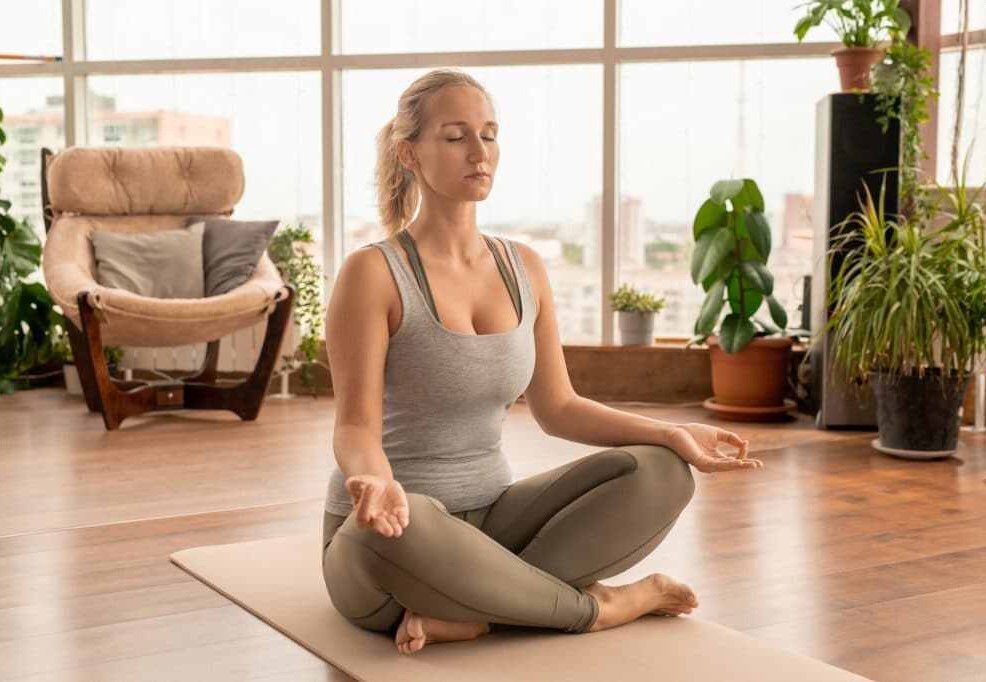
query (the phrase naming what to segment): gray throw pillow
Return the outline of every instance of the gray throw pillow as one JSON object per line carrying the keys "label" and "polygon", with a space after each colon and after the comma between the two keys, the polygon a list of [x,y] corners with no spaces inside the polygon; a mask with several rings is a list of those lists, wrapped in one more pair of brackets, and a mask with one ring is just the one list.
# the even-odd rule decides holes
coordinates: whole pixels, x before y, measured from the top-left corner
{"label": "gray throw pillow", "polygon": [[124,233],[99,230],[90,233],[96,264],[96,281],[104,286],[123,289],[142,296],[157,298],[202,298],[204,294],[204,280],[202,251],[204,230],[201,225],[182,229],[172,229],[152,232]]}
{"label": "gray throw pillow", "polygon": [[216,296],[227,292],[243,284],[251,278],[280,221],[237,221],[219,218],[210,218],[192,225],[204,225],[204,230],[202,247],[206,296]]}

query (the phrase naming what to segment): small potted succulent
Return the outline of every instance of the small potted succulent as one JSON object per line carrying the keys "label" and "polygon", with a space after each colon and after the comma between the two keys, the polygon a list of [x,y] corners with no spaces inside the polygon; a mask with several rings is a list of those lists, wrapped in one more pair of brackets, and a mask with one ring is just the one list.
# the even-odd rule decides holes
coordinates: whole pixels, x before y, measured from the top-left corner
{"label": "small potted succulent", "polygon": [[621,345],[650,345],[653,339],[654,315],[665,307],[667,301],[663,298],[657,298],[649,293],[639,291],[625,282],[619,289],[610,295],[612,309],[618,312]]}
{"label": "small potted succulent", "polygon": [[910,28],[911,22],[909,15],[900,5],[899,0],[811,0],[800,6],[806,7],[806,14],[795,24],[794,33],[800,43],[811,28],[819,26],[826,18],[844,46],[832,52],[839,70],[841,86],[844,92],[871,90],[870,69],[884,58],[884,50],[879,46],[884,40],[906,35]]}
{"label": "small potted succulent", "polygon": [[[694,327],[695,335],[685,347],[707,340],[711,355],[713,398],[704,402],[705,406],[727,418],[742,420],[758,420],[782,417],[796,404],[785,399],[792,339],[783,335],[788,315],[773,294],[774,279],[766,266],[771,247],[771,231],[764,213],[764,200],[756,182],[748,178],[721,180],[712,185],[709,198],[698,209],[692,228],[696,242],[691,261],[691,278],[707,292]],[[771,319],[759,317],[750,320],[765,302]],[[728,302],[729,311],[719,324],[721,312]]]}

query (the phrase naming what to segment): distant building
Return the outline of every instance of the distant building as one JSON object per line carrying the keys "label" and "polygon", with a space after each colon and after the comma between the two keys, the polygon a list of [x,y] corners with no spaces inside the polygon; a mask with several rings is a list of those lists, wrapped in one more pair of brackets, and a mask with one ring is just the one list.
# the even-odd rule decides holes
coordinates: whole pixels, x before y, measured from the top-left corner
{"label": "distant building", "polygon": [[[230,121],[224,117],[206,116],[163,110],[143,112],[119,112],[115,110],[115,99],[89,92],[89,106],[88,146],[177,146],[181,145],[231,147]],[[40,150],[43,146],[57,151],[64,147],[64,104],[62,95],[47,96],[44,109],[5,117],[3,124],[9,138],[3,150],[9,161],[0,179],[2,192],[12,202],[11,213],[15,217],[32,219],[36,231],[43,234],[40,182]]]}

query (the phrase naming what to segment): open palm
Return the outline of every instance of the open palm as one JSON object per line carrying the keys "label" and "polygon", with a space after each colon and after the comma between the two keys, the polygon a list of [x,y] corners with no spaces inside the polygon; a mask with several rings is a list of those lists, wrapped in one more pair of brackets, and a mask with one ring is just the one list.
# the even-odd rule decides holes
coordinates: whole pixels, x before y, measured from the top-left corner
{"label": "open palm", "polygon": [[[747,458],[747,450],[749,442],[735,433],[710,425],[692,422],[676,425],[670,436],[667,444],[683,459],[704,473],[737,469],[752,469],[764,467],[762,460]],[[719,446],[724,444],[738,447],[738,453],[727,453],[719,450]]]}
{"label": "open palm", "polygon": [[405,491],[398,481],[368,474],[347,477],[345,484],[346,489],[352,499],[358,526],[362,528],[372,527],[375,531],[387,537],[400,536],[409,523],[409,507]]}

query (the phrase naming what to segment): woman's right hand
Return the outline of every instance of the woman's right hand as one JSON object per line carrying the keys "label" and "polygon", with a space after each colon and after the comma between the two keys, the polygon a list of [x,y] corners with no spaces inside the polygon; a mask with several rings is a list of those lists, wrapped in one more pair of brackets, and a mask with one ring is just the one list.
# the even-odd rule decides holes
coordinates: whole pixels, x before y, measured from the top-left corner
{"label": "woman's right hand", "polygon": [[358,526],[362,528],[372,527],[375,531],[386,537],[399,537],[409,522],[409,506],[405,492],[398,481],[370,474],[349,476],[346,480],[345,487],[352,500]]}

